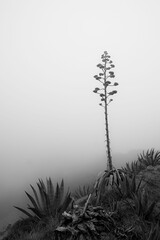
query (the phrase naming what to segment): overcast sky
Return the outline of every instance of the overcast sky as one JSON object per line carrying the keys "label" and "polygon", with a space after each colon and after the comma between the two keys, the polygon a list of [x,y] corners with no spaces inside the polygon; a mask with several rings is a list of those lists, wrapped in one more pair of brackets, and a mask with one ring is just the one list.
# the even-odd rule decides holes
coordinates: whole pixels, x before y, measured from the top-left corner
{"label": "overcast sky", "polygon": [[86,172],[94,165],[105,165],[105,146],[104,115],[103,110],[99,105],[99,96],[93,93],[94,88],[99,86],[97,81],[92,77],[100,71],[96,66],[100,61],[100,57],[104,50],[108,51],[115,65],[115,80],[120,84],[117,88],[118,94],[114,95],[114,99],[109,108],[109,123],[112,153],[127,153],[132,150],[154,148],[159,150],[160,136],[160,70],[159,66],[160,58],[160,2],[156,0],[69,0],[1,0],[0,5],[0,159],[1,163],[0,188],[4,193],[19,187],[23,182],[31,183],[32,179],[36,180],[40,177],[53,176],[63,176],[75,174],[81,171]]}

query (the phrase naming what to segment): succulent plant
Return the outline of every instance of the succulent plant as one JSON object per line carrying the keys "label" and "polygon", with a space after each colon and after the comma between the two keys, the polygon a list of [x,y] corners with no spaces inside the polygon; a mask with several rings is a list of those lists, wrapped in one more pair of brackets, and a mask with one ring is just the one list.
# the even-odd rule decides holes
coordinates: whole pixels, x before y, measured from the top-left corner
{"label": "succulent plant", "polygon": [[22,208],[15,206],[15,208],[19,210],[29,217],[31,217],[31,218],[36,216],[37,219],[40,219],[45,218],[50,216],[59,221],[63,212],[67,210],[72,201],[72,199],[69,192],[68,191],[64,197],[64,181],[62,180],[60,185],[57,183],[56,189],[54,189],[51,179],[52,178],[48,178],[46,187],[42,179],[37,184],[39,191],[39,196],[38,194],[34,187],[30,185],[32,189],[34,196],[33,198],[29,193],[25,192],[29,199],[32,205],[28,204],[28,208],[32,213]]}
{"label": "succulent plant", "polygon": [[138,161],[134,161],[130,163],[126,163],[125,167],[122,167],[122,170],[127,174],[132,175],[136,175],[141,171],[144,169],[144,168],[140,162]]}
{"label": "succulent plant", "polygon": [[149,199],[147,191],[143,190],[145,191],[140,191],[136,193],[133,193],[133,195],[134,207],[133,205],[134,213],[135,213],[144,220],[153,220],[153,216],[154,210],[156,206],[156,201],[152,201]]}
{"label": "succulent plant", "polygon": [[144,152],[138,156],[138,160],[142,166],[146,167],[149,166],[153,166],[160,165],[160,152],[158,151],[156,151],[153,149],[149,150],[148,149],[146,153]]}

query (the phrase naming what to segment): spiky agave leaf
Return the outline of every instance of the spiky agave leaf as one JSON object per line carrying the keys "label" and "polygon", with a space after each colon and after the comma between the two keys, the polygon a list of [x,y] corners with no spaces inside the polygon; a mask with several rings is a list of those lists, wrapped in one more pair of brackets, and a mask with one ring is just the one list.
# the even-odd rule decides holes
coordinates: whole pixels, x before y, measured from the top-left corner
{"label": "spiky agave leaf", "polygon": [[43,188],[43,191],[47,193],[47,189],[42,179],[39,179],[39,183],[41,187],[42,190]]}
{"label": "spiky agave leaf", "polygon": [[42,179],[40,180],[39,178],[39,184],[36,184],[40,186],[39,189],[40,194],[42,203],[43,203],[42,206],[43,204],[43,209],[47,214],[48,215],[52,214],[51,213],[51,210],[49,200],[49,195],[47,193],[47,188],[44,183]]}
{"label": "spiky agave leaf", "polygon": [[149,153],[153,156],[151,157],[157,160],[155,161],[159,161],[157,162],[160,163],[160,152],[158,151],[155,152],[155,150],[153,148],[151,153]]}
{"label": "spiky agave leaf", "polygon": [[59,206],[60,206],[61,201],[60,196],[60,188],[58,182],[57,184],[55,194],[53,203],[53,207],[52,212],[53,210],[53,215],[57,215],[57,211]]}
{"label": "spiky agave leaf", "polygon": [[134,209],[136,214],[139,216],[141,215],[141,208],[142,206],[141,195],[139,195],[133,194],[134,205],[133,209]]}
{"label": "spiky agave leaf", "polygon": [[133,175],[130,177],[127,175],[121,175],[121,178],[120,176],[117,182],[116,181],[113,187],[114,190],[117,195],[118,200],[119,198],[121,199],[132,198],[132,195],[138,193],[138,192],[140,189],[142,181],[142,178],[139,180],[136,179],[135,175]]}
{"label": "spiky agave leaf", "polygon": [[[129,188],[130,190],[128,192],[130,197],[132,193],[138,194],[137,193],[139,192],[142,185],[142,183],[143,177],[142,177],[138,180],[137,180],[135,175],[134,175],[130,178],[128,179],[130,179],[129,184]],[[144,185],[143,186],[144,188]]]}
{"label": "spiky agave leaf", "polygon": [[56,216],[56,217],[60,218],[63,212],[67,210],[72,200],[72,198],[71,198],[69,190],[67,192],[65,196],[64,195],[64,180],[62,179],[60,186],[59,186],[58,182],[57,184],[55,193],[53,198],[52,201],[51,208],[52,206],[52,216]]}
{"label": "spiky agave leaf", "polygon": [[130,173],[132,172],[132,170],[129,163],[126,163],[126,167],[124,169]]}
{"label": "spiky agave leaf", "polygon": [[62,178],[61,184],[59,188],[59,199],[60,205],[62,203],[64,195],[64,182]]}
{"label": "spiky agave leaf", "polygon": [[34,194],[38,207],[42,212],[42,209],[39,199],[38,195],[35,189],[32,185],[30,185]]}
{"label": "spiky agave leaf", "polygon": [[100,175],[96,181],[95,185],[94,187],[97,199],[97,201],[95,202],[99,203],[101,197],[103,192],[104,192],[104,187],[107,186],[108,186],[109,182],[108,176],[109,178],[109,173],[105,171],[105,172],[98,174]]}
{"label": "spiky agave leaf", "polygon": [[30,209],[40,220],[43,216],[44,217],[46,216],[40,211],[38,211],[40,210],[29,206],[28,207],[29,211]]}
{"label": "spiky agave leaf", "polygon": [[47,204],[48,200],[47,202],[47,196],[45,191],[43,187],[40,182],[38,183],[37,184],[39,191],[40,199],[42,207],[42,211],[45,212],[49,212],[47,211],[48,209]]}
{"label": "spiky agave leaf", "polygon": [[[137,181],[137,191],[135,193],[137,194],[142,186],[143,180],[143,176],[138,180]],[[143,188],[144,188],[147,183],[145,184],[143,184]]]}
{"label": "spiky agave leaf", "polygon": [[[33,206],[32,208],[28,203],[28,209],[32,211],[38,218],[42,218],[43,214],[44,215],[41,208],[40,209],[36,202],[34,198],[29,194],[25,191],[26,194],[31,202]],[[34,216],[29,213],[29,212],[24,209],[18,207],[14,207],[16,208],[25,214],[30,217],[32,217]]]}
{"label": "spiky agave leaf", "polygon": [[54,188],[51,178],[47,179],[46,178],[47,186],[47,193],[50,199],[50,203],[53,199],[54,197]]}
{"label": "spiky agave leaf", "polygon": [[68,191],[65,196],[63,201],[59,207],[58,210],[59,215],[60,215],[65,211],[67,210],[73,200],[69,191]]}
{"label": "spiky agave leaf", "polygon": [[34,205],[33,205],[35,208],[36,213],[38,209],[38,211],[39,211],[41,216],[51,215],[50,207],[49,203],[49,199],[48,196],[43,187],[41,187],[41,186],[38,182],[37,184],[39,189],[40,197],[41,204],[41,208],[39,208],[37,209]]}
{"label": "spiky agave leaf", "polygon": [[51,178],[50,178],[46,180],[47,182],[47,194],[49,202],[50,209],[51,215],[53,213],[54,203],[54,188],[53,184],[51,180]]}
{"label": "spiky agave leaf", "polygon": [[26,194],[30,200],[34,207],[34,208],[38,210],[39,208],[36,202],[32,196],[25,191]]}
{"label": "spiky agave leaf", "polygon": [[28,212],[24,209],[16,206],[13,207],[15,208],[22,212],[29,217],[32,218],[33,216]]}
{"label": "spiky agave leaf", "polygon": [[63,211],[67,210],[68,207],[72,199],[70,196],[69,190],[67,193],[65,197],[64,196],[64,182],[63,178],[59,187],[59,185],[57,182],[55,193],[54,191],[54,187],[53,187],[51,179],[49,179],[47,183],[48,185],[47,189],[48,193],[49,205],[48,203],[49,212],[51,212],[52,216],[57,216],[59,218]]}

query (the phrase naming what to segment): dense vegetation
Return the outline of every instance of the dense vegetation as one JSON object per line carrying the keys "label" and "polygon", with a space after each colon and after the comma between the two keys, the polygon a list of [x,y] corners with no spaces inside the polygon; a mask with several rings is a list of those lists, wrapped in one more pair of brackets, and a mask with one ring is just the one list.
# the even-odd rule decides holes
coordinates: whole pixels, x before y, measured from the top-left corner
{"label": "dense vegetation", "polygon": [[[152,149],[144,153],[139,155],[137,160],[120,169],[114,169],[111,171],[105,171],[95,182],[93,186],[83,187],[79,187],[75,192],[71,193],[65,190],[63,181],[54,188],[51,179],[47,179],[46,184],[41,180],[37,183],[38,191],[32,186],[33,196],[26,192],[26,194],[30,202],[26,209],[16,207],[28,217],[19,220],[8,229],[8,234],[2,239],[7,240],[57,240],[66,239],[70,240],[97,239],[108,239],[152,240],[156,240],[160,239],[160,204],[157,186],[160,185],[160,177],[158,183],[156,176],[159,176],[160,168],[160,152]],[[151,172],[156,169],[152,177],[147,178],[149,172]]]}

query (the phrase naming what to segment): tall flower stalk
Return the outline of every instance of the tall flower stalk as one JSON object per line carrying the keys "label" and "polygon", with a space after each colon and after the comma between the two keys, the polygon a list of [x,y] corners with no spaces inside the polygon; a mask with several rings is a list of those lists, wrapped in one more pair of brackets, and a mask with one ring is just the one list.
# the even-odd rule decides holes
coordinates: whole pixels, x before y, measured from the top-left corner
{"label": "tall flower stalk", "polygon": [[102,61],[102,63],[100,63],[96,66],[102,71],[98,74],[100,75],[95,75],[94,78],[101,83],[103,87],[101,88],[96,87],[93,92],[99,94],[100,98],[101,98],[101,102],[99,105],[104,108],[105,122],[106,141],[106,145],[107,161],[107,170],[112,170],[113,168],[111,151],[110,142],[109,132],[108,113],[108,108],[109,104],[113,101],[112,96],[118,92],[115,90],[109,91],[110,87],[114,87],[118,86],[118,83],[116,82],[112,83],[112,82],[108,80],[116,77],[113,71],[112,70],[115,66],[111,60],[110,61],[110,57],[107,51],[104,51],[104,52],[101,57]]}

